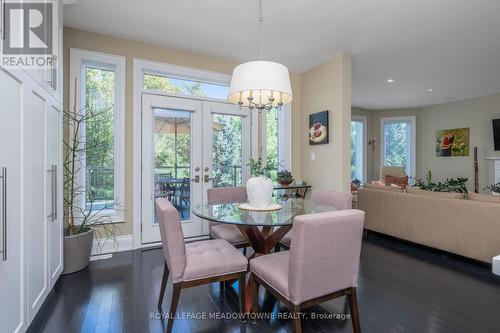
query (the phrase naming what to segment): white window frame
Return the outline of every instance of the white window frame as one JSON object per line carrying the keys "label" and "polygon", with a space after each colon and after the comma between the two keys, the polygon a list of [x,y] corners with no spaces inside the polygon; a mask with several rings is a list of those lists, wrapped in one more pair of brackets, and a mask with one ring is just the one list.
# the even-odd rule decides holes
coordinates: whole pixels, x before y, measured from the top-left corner
{"label": "white window frame", "polygon": [[401,121],[410,122],[411,126],[411,137],[409,163],[411,170],[406,170],[408,176],[416,177],[416,116],[402,116],[398,117],[381,117],[380,130],[381,141],[380,152],[380,169],[385,165],[385,132],[384,126],[385,122],[396,122]]}
{"label": "white window frame", "polygon": [[[78,86],[77,92],[76,110],[78,111],[82,109],[85,103],[85,88],[83,75],[83,67],[87,64],[94,64],[100,68],[112,68],[115,72],[115,131],[114,154],[114,189],[115,203],[118,209],[111,209],[102,211],[99,215],[103,215],[110,216],[112,222],[125,222],[125,117],[126,95],[126,57],[85,50],[70,48],[70,107],[72,109],[75,98],[74,94],[74,80],[76,77]],[[79,181],[81,184],[85,184],[85,172],[81,173]]]}
{"label": "white window frame", "polygon": [[352,115],[351,118],[351,122],[359,122],[363,123],[363,178],[362,183],[366,183],[367,181],[367,118],[366,116],[356,115]]}

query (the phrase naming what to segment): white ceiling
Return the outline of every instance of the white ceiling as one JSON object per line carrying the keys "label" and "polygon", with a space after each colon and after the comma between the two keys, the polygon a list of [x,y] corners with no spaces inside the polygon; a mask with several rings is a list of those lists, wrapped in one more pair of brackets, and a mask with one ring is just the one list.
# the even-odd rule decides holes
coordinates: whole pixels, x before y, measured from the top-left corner
{"label": "white ceiling", "polygon": [[[303,72],[331,58],[342,51],[353,55],[353,106],[380,109],[427,106],[444,102],[500,92],[500,0],[264,0],[264,59],[284,63],[294,72]],[[257,0],[81,0],[76,4],[65,6],[64,22],[67,26],[150,43],[167,47],[215,56],[239,62],[258,59],[258,43]],[[396,81],[390,85],[384,82],[391,77]]]}

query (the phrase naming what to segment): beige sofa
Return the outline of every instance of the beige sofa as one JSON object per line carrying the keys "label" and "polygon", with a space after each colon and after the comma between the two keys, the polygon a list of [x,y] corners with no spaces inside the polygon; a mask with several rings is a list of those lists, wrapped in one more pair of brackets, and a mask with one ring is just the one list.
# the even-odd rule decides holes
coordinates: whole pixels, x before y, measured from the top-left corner
{"label": "beige sofa", "polygon": [[446,193],[439,194],[422,191],[411,193],[403,193],[399,189],[387,187],[379,188],[372,186],[358,190],[358,208],[366,212],[365,228],[374,231],[481,261],[491,263],[492,258],[500,254],[500,202],[487,202],[486,200],[494,201],[491,196],[471,195],[471,199],[459,199],[452,197],[458,195]]}

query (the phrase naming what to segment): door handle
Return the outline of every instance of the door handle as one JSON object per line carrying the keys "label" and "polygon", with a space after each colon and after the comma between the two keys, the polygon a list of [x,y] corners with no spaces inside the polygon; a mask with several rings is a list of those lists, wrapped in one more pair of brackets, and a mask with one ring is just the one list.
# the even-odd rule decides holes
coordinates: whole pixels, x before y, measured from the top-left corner
{"label": "door handle", "polygon": [[204,182],[207,183],[210,181],[216,180],[215,179],[215,177],[209,177],[209,175],[204,175]]}
{"label": "door handle", "polygon": [[51,174],[51,212],[48,216],[51,220],[53,222],[58,219],[57,218],[57,199],[58,201],[57,192],[57,165],[52,165],[50,169],[46,171],[50,174]]}
{"label": "door handle", "polygon": [[197,175],[195,177],[191,179],[192,182],[199,183],[200,181],[200,177],[201,176]]}
{"label": "door handle", "polygon": [[2,166],[1,171],[0,178],[2,181],[2,212],[1,216],[2,222],[2,249],[1,254],[2,252],[2,261],[7,261],[7,168]]}

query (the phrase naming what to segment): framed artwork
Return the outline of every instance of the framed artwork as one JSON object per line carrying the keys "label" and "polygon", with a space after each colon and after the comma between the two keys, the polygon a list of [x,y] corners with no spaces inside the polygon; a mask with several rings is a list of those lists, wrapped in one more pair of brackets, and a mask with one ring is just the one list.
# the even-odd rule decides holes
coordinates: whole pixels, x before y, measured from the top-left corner
{"label": "framed artwork", "polygon": [[324,111],[316,113],[309,115],[309,145],[329,144],[329,111]]}
{"label": "framed artwork", "polygon": [[457,129],[452,129],[440,130],[436,131],[436,155],[439,157],[450,157],[465,156],[469,156],[469,128],[461,128]]}

